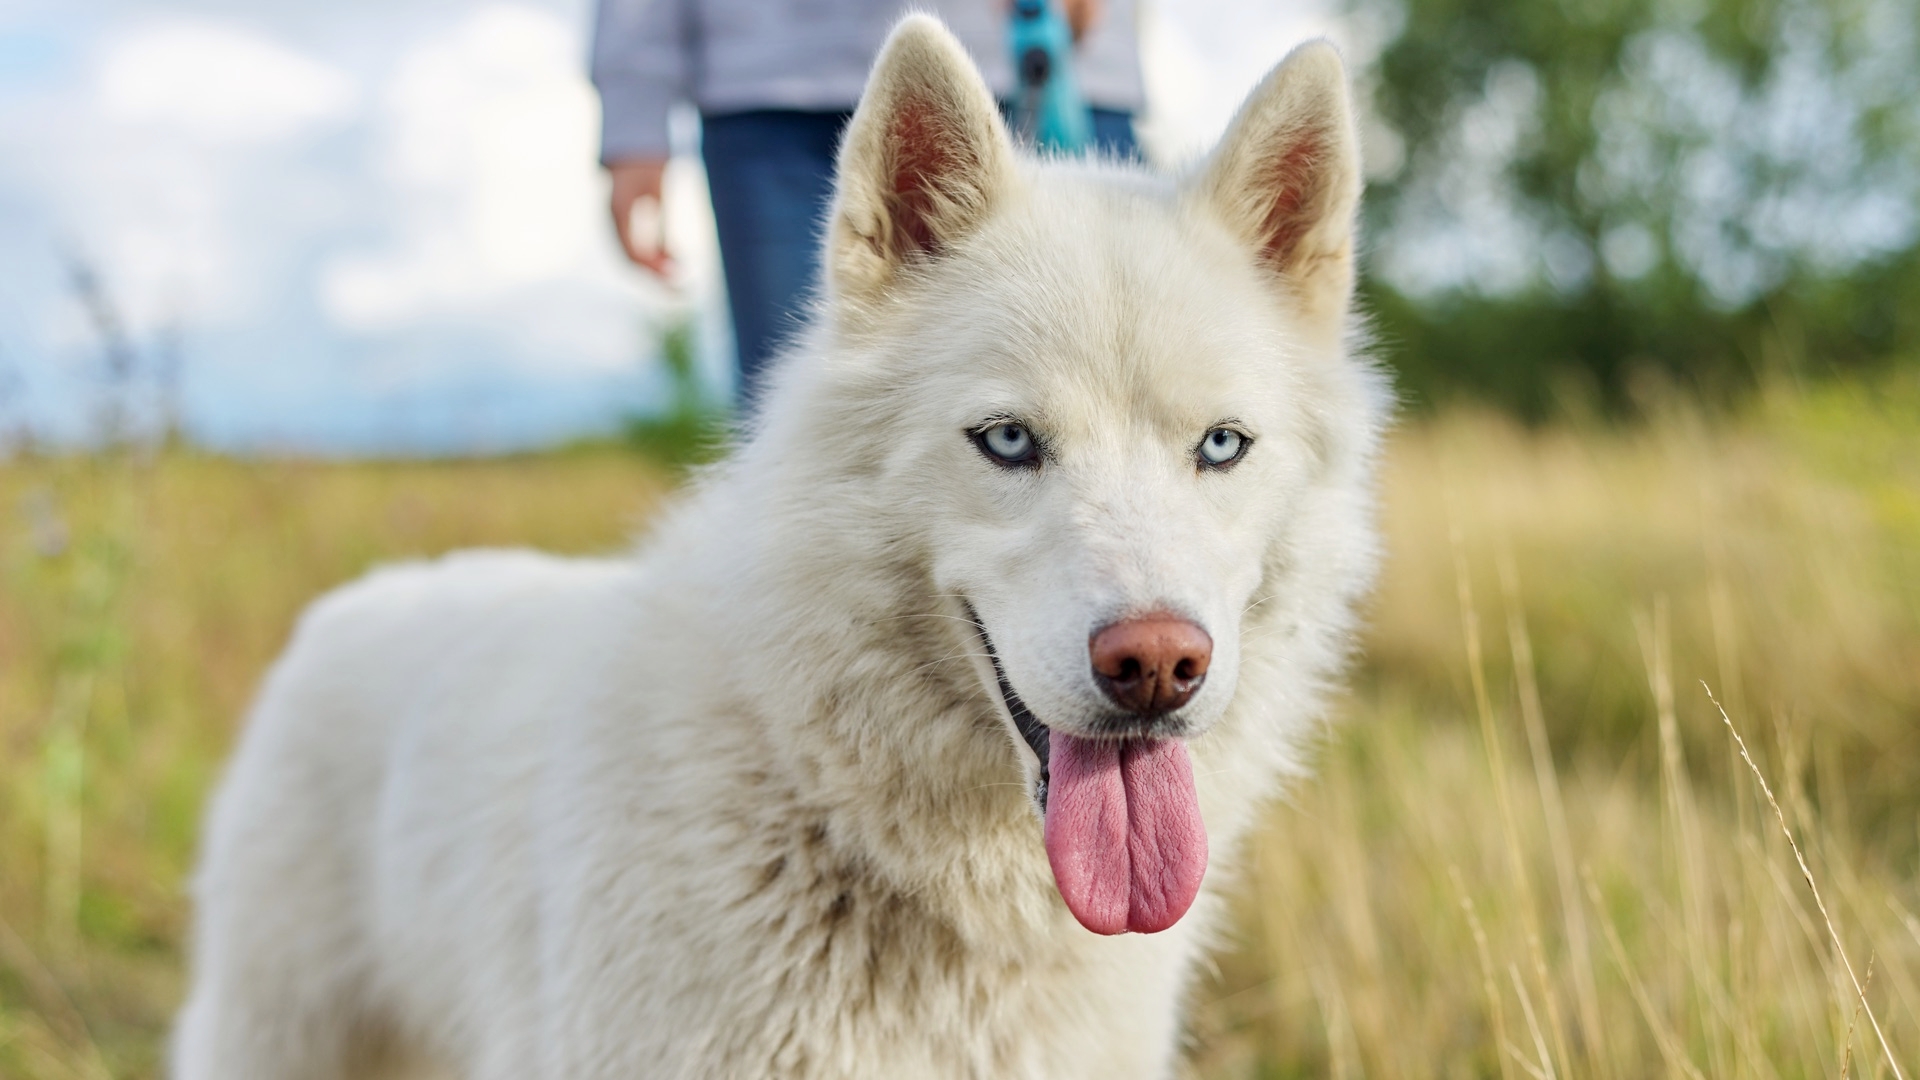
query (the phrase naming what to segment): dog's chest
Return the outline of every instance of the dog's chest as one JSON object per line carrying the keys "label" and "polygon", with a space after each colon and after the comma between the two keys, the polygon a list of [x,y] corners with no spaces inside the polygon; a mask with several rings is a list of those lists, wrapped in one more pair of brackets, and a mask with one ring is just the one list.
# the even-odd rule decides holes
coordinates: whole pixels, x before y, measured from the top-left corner
{"label": "dog's chest", "polygon": [[1046,926],[1012,926],[998,939],[970,940],[931,907],[842,867],[823,868],[802,857],[766,866],[761,936],[741,980],[730,983],[730,1002],[717,1010],[728,1030],[710,1045],[722,1051],[710,1072],[785,1077],[1155,1077],[1167,1075],[1175,1044],[1179,995],[1189,954],[1189,935],[1100,939],[1079,928],[1064,912]]}

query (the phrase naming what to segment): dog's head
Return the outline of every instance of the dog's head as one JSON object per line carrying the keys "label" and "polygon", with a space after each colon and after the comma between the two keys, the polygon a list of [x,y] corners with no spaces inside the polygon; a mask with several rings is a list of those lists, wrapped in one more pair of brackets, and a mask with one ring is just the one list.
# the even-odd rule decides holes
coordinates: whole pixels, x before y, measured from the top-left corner
{"label": "dog's head", "polygon": [[1205,733],[1227,714],[1241,671],[1249,611],[1270,600],[1302,553],[1285,539],[1315,513],[1315,489],[1371,448],[1375,403],[1349,400],[1360,383],[1345,355],[1359,170],[1342,62],[1324,42],[1297,49],[1253,93],[1214,154],[1190,176],[1172,181],[1116,164],[1036,160],[1015,150],[991,95],[959,45],[933,18],[915,15],[895,29],[844,140],[826,250],[828,363],[868,412],[837,418],[887,441],[872,469],[892,492],[936,588],[961,620],[983,685],[999,703],[1045,824],[1048,851],[1061,892],[1082,924],[1101,932],[1161,930],[1176,921],[1195,897],[1207,852],[1185,740]]}

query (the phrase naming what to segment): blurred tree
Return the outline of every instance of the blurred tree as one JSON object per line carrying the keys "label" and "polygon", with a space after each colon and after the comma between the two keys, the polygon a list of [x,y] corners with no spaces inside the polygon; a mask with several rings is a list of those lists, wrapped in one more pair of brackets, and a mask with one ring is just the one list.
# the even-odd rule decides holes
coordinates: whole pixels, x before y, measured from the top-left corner
{"label": "blurred tree", "polygon": [[1773,366],[1858,366],[1920,355],[1920,12],[1911,0],[1348,0],[1360,24],[1382,41],[1367,91],[1383,130],[1371,132],[1368,294],[1387,355],[1416,401],[1468,390],[1537,417],[1574,398],[1625,406],[1648,374],[1723,393]]}
{"label": "blurred tree", "polygon": [[626,439],[635,449],[673,468],[683,468],[715,460],[725,450],[728,410],[711,398],[702,382],[698,368],[694,324],[690,317],[681,316],[670,319],[660,330],[660,352],[668,377],[670,398],[666,409],[658,414],[630,417],[625,424]]}

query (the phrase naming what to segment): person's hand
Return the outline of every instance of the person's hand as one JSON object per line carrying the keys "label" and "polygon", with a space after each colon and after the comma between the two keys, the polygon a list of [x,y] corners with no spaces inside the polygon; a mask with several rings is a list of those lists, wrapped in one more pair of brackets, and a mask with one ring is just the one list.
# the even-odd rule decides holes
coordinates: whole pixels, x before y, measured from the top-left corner
{"label": "person's hand", "polygon": [[1073,38],[1077,42],[1083,39],[1086,33],[1097,23],[1103,12],[1104,0],[1061,0],[1061,10],[1071,29]]}
{"label": "person's hand", "polygon": [[[662,181],[667,163],[665,157],[612,161],[607,166],[612,181],[610,207],[615,227],[624,251],[632,262],[664,280],[671,274],[673,263],[665,244],[664,217],[662,211]],[[635,208],[643,208],[643,202],[651,202],[652,227],[635,230]]]}

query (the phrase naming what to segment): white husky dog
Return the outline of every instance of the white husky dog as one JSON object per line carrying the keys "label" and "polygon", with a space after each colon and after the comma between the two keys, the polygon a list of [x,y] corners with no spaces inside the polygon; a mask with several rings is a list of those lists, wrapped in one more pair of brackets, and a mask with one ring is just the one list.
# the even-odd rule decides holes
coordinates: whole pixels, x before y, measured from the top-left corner
{"label": "white husky dog", "polygon": [[173,1048],[177,1080],[334,1080],[402,1058],[471,1080],[781,1077],[1157,1077],[1176,1067],[1181,996],[1221,911],[1222,872],[1266,797],[1290,771],[1342,660],[1375,557],[1370,473],[1388,394],[1348,346],[1358,165],[1343,68],[1327,44],[1299,48],[1254,91],[1215,153],[1187,178],[1165,180],[1124,164],[1034,160],[1013,148],[991,95],[956,41],[931,17],[912,16],[889,39],[841,148],[820,315],[784,363],[750,436],[630,557],[571,562],[528,553],[474,553],[380,572],[315,604],[269,678],[211,815],[200,872],[192,989]]}

